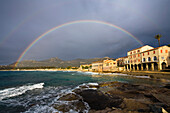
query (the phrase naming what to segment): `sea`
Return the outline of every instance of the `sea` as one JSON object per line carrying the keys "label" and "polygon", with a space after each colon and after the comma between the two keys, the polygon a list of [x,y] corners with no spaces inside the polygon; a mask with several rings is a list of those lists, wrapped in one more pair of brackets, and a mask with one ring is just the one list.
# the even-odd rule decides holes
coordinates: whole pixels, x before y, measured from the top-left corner
{"label": "sea", "polygon": [[103,74],[90,72],[68,71],[0,71],[0,113],[54,113],[59,112],[57,113],[62,113],[62,111],[55,106],[70,106],[72,107],[68,107],[68,112],[71,113],[81,112],[88,113],[89,109],[88,103],[84,102],[84,106],[85,106],[83,110],[82,109],[80,110],[74,106],[72,102],[65,101],[61,101],[58,99],[62,96],[72,92],[73,90],[81,85],[86,84],[90,84],[88,83],[94,84],[102,82],[115,81],[128,83],[147,84],[153,85],[161,83],[156,81],[151,80],[148,76],[144,77],[125,75],[127,74],[113,73]]}

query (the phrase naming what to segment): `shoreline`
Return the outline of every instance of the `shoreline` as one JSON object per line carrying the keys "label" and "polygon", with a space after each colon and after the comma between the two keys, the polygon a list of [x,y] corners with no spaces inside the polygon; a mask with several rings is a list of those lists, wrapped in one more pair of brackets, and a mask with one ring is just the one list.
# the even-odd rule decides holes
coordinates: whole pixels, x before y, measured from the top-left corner
{"label": "shoreline", "polygon": [[[78,100],[77,103],[86,102],[88,103],[89,107],[89,113],[115,113],[138,113],[142,112],[147,113],[166,113],[170,112],[170,98],[169,91],[170,93],[170,88],[169,84],[163,85],[159,87],[157,86],[153,86],[146,84],[141,85],[137,84],[126,83],[116,82],[102,82],[100,83],[91,83],[83,85],[80,86],[72,90],[72,93],[70,93],[66,94],[59,98],[60,101],[64,101],[73,102],[74,100]],[[59,111],[66,112],[68,112],[66,108],[61,105],[56,107]],[[85,106],[82,104],[77,104],[76,107],[78,108],[85,109]],[[167,112],[162,112],[165,111]]]}
{"label": "shoreline", "polygon": [[[78,110],[82,111],[86,110],[90,113],[105,113],[109,112],[124,113],[138,113],[142,112],[147,113],[162,113],[163,111],[167,111],[164,113],[166,113],[170,112],[170,94],[169,96],[170,90],[170,81],[164,81],[164,83],[160,85],[142,84],[138,83],[134,83],[112,82],[106,82],[90,83],[86,83],[78,86],[72,90],[72,92],[65,93],[61,94],[61,96],[58,100],[62,102],[63,102],[63,104],[55,104],[57,103],[52,104],[53,107],[59,111],[65,112],[69,112],[70,109],[72,109],[72,105],[73,104],[76,109],[74,110],[78,111]],[[161,73],[149,72],[132,72],[110,73],[104,73],[85,71],[75,70],[71,70],[65,69],[67,70],[49,69],[36,69],[32,70],[28,69],[30,70],[4,70],[7,71],[69,71],[67,72],[76,71],[86,73],[94,73],[94,75],[103,75],[116,76],[123,75],[133,77],[137,76],[142,78],[143,76],[144,78],[149,76],[151,80],[165,79],[163,78],[165,77],[157,77],[160,76],[169,76],[169,73],[159,72]],[[151,74],[155,74],[156,77],[151,77],[148,75]],[[65,102],[72,103],[72,104],[68,105],[64,104],[64,103]],[[84,103],[87,103],[89,107],[88,109],[87,105]]]}
{"label": "shoreline", "polygon": [[113,72],[108,73],[106,72],[97,72],[87,71],[76,69],[13,69],[11,70],[0,70],[1,71],[65,71],[72,72],[70,71],[75,72],[83,72],[96,73],[106,75],[114,75],[114,73],[119,74],[125,74],[133,76],[140,76],[147,77],[147,76],[154,79],[169,79],[170,81],[170,72],[166,72],[154,71],[130,71],[132,72],[127,71]]}

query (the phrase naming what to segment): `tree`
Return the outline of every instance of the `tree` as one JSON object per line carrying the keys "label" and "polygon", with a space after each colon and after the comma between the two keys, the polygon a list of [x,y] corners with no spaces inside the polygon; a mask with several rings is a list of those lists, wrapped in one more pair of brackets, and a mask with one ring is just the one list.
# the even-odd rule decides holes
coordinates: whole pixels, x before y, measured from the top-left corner
{"label": "tree", "polygon": [[68,65],[67,69],[71,69],[73,67],[69,66]]}
{"label": "tree", "polygon": [[85,65],[85,69],[88,69],[90,67],[86,66]]}
{"label": "tree", "polygon": [[163,36],[159,34],[155,36],[155,39],[157,39],[159,44],[159,48],[160,46],[160,38]]}

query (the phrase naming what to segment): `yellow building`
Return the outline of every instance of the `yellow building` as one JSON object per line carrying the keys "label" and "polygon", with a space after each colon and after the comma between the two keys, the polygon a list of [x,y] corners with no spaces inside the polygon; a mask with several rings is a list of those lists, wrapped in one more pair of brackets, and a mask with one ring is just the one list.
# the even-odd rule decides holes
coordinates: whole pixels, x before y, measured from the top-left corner
{"label": "yellow building", "polygon": [[154,49],[154,48],[148,45],[144,45],[146,46],[143,46],[139,48],[137,48],[127,52],[128,60],[128,65],[127,65],[124,67],[130,70],[130,71],[133,70],[141,70],[141,62],[142,64],[141,59],[142,59],[141,56],[141,52],[148,51],[146,50]]}
{"label": "yellow building", "polygon": [[113,60],[107,59],[106,60],[98,61],[92,63],[92,71],[97,72],[110,72],[117,71],[117,62]]}
{"label": "yellow building", "polygon": [[158,47],[159,48],[154,48],[150,46],[146,45],[147,46],[143,46],[139,48],[135,49],[132,50],[127,52],[128,58],[124,59],[126,60],[125,65],[124,67],[126,71],[144,70],[160,70],[170,67],[170,47],[166,46]]}
{"label": "yellow building", "polygon": [[140,70],[163,70],[169,67],[167,66],[170,66],[170,47],[166,46],[162,46],[162,47],[155,48],[147,51],[142,52],[141,57],[142,55],[142,69]]}
{"label": "yellow building", "polygon": [[97,72],[102,72],[103,70],[103,61],[95,61],[97,62],[93,62],[92,65],[92,71]]}
{"label": "yellow building", "polygon": [[103,60],[103,72],[110,72],[117,71],[117,62],[113,60]]}

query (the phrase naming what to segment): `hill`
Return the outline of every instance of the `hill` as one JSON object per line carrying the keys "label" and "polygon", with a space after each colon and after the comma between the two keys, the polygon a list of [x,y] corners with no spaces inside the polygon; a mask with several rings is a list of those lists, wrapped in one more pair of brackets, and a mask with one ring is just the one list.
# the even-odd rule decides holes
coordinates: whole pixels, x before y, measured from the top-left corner
{"label": "hill", "polygon": [[[102,58],[98,58],[84,59],[77,59],[68,61],[62,60],[56,57],[54,58],[52,58],[40,61],[30,60],[25,60],[18,63],[17,68],[32,67],[57,67],[57,68],[61,67],[65,68],[69,66],[76,67],[78,67],[83,64],[91,64],[92,62],[102,60],[108,58],[106,57]],[[16,63],[14,63],[8,66],[14,67],[14,64]]]}

